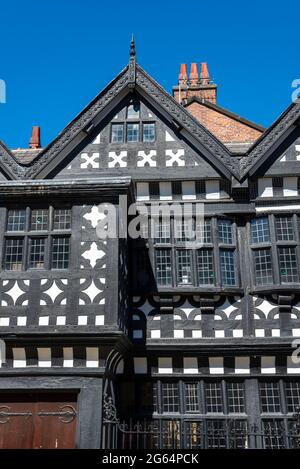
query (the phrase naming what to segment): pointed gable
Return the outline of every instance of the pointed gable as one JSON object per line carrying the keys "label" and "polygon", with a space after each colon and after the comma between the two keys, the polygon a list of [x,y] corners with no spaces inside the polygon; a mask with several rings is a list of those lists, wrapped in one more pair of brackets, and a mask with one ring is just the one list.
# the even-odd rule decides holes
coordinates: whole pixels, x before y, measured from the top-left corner
{"label": "pointed gable", "polygon": [[[26,171],[26,178],[45,178],[57,173],[57,168],[68,167],[72,159],[86,148],[97,136],[114,111],[126,96],[131,95],[134,90],[164,119],[169,134],[175,131],[179,138],[195,149],[194,155],[199,165],[204,160],[226,177],[230,178],[233,173],[238,178],[238,166],[235,159],[230,154],[226,147],[211,134],[177,102],[167,93],[140,67],[135,63],[135,59],[131,54],[128,66],[65,128],[37,157]],[[171,153],[170,160],[174,159],[180,166],[182,159],[177,155],[172,157]],[[91,163],[96,163],[98,157],[92,155]],[[192,162],[193,156],[188,156],[189,162]]]}
{"label": "pointed gable", "polygon": [[136,179],[148,178],[152,179],[178,177],[184,178],[205,177],[220,177],[220,173],[216,168],[214,161],[207,161],[200,152],[193,148],[186,138],[182,136],[176,127],[169,122],[148,102],[137,92],[129,94],[111,113],[111,117],[101,124],[86,146],[73,158],[64,160],[57,169],[57,177],[86,177],[109,174],[129,175]]}
{"label": "pointed gable", "polygon": [[20,165],[14,156],[6,146],[0,140],[0,172],[3,180],[10,179],[17,179],[22,178],[25,172],[24,168]]}

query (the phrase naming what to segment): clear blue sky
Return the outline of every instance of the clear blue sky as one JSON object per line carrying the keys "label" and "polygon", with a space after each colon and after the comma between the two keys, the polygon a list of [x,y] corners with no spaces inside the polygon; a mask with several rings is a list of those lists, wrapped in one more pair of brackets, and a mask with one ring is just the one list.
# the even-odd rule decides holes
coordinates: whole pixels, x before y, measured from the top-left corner
{"label": "clear blue sky", "polygon": [[211,76],[218,85],[218,104],[267,127],[291,102],[291,81],[300,77],[299,31],[300,1],[279,2],[267,0],[237,1],[181,1],[175,0],[127,1],[73,0],[23,1],[1,2],[0,45],[0,79],[5,80],[7,88],[7,104],[0,104],[0,139],[13,148],[27,146],[32,125],[40,125],[42,129],[42,145],[48,144],[55,136],[127,63],[131,31],[135,34],[138,63],[169,92],[176,82],[180,63],[208,61]]}

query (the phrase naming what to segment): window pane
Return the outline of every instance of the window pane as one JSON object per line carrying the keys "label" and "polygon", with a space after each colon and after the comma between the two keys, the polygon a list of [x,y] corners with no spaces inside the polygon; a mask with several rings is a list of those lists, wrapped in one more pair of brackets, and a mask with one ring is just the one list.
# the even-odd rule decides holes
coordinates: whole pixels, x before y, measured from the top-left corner
{"label": "window pane", "polygon": [[36,209],[31,211],[31,220],[30,229],[34,231],[38,231],[47,230],[48,228],[48,210],[46,209]]}
{"label": "window pane", "polygon": [[155,220],[154,237],[155,243],[160,244],[165,243],[169,243],[170,241],[170,221],[168,220]]}
{"label": "window pane", "polygon": [[261,409],[263,413],[276,413],[281,412],[280,394],[279,389],[279,383],[275,382],[265,382],[260,384],[260,393],[261,405]]}
{"label": "window pane", "polygon": [[282,420],[276,419],[271,420],[263,420],[264,447],[264,449],[282,449],[285,447],[284,440],[284,424]]}
{"label": "window pane", "polygon": [[139,124],[127,124],[127,141],[130,142],[138,142],[139,140]]}
{"label": "window pane", "polygon": [[178,383],[162,383],[162,408],[164,413],[168,413],[179,412],[180,407],[179,398],[179,390]]}
{"label": "window pane", "polygon": [[69,209],[55,209],[54,212],[53,229],[56,230],[61,230],[70,229],[71,227],[71,210]]}
{"label": "window pane", "polygon": [[197,256],[197,260],[198,280],[200,285],[206,285],[208,284],[213,285],[214,283],[214,273],[213,258],[213,254],[212,250],[207,249],[203,249],[198,251]]}
{"label": "window pane", "polygon": [[197,383],[187,383],[185,386],[185,394],[186,412],[190,413],[194,413],[199,412],[199,399],[198,394]]}
{"label": "window pane", "polygon": [[300,406],[300,383],[296,382],[287,382],[285,386],[286,391],[286,395],[287,411],[293,413],[295,413]]}
{"label": "window pane", "polygon": [[192,254],[190,250],[177,250],[177,277],[178,283],[183,284],[188,284],[192,283]]}
{"label": "window pane", "polygon": [[44,268],[45,243],[46,242],[45,238],[32,238],[30,241],[29,265],[29,268]]}
{"label": "window pane", "polygon": [[206,383],[205,388],[206,410],[209,413],[222,413],[223,411],[223,403],[222,396],[221,383]]}
{"label": "window pane", "polygon": [[254,251],[255,269],[255,280],[257,285],[262,285],[271,284],[273,281],[271,254],[270,249],[260,249]]}
{"label": "window pane", "polygon": [[171,251],[169,250],[156,250],[155,255],[156,270],[156,274],[157,284],[161,286],[171,285],[172,284],[172,280],[171,257]]}
{"label": "window pane", "polygon": [[134,104],[130,104],[127,108],[127,117],[128,119],[133,118],[139,118],[140,112],[140,104],[138,103],[132,103]]}
{"label": "window pane", "polygon": [[22,210],[9,210],[8,213],[7,227],[7,231],[24,231],[25,227],[26,213],[25,209],[20,209]]}
{"label": "window pane", "polygon": [[54,237],[52,243],[52,268],[55,269],[67,269],[69,265],[70,249],[70,238],[68,237]]}
{"label": "window pane", "polygon": [[221,280],[223,285],[232,286],[230,285],[235,285],[236,282],[235,277],[234,254],[234,252],[228,250],[220,249],[220,258],[221,276]]}
{"label": "window pane", "polygon": [[24,239],[7,239],[5,245],[5,268],[6,270],[10,270],[17,271],[22,270],[23,250]]}
{"label": "window pane", "polygon": [[295,248],[284,247],[286,248],[279,248],[278,251],[279,266],[281,283],[285,283],[298,282],[298,272],[296,255]]}
{"label": "window pane", "polygon": [[124,141],[124,128],[123,124],[112,124],[111,137],[111,142],[114,143],[123,143]]}
{"label": "window pane", "polygon": [[206,421],[206,448],[211,449],[222,449],[227,447],[226,439],[226,423],[224,419],[213,419]]}
{"label": "window pane", "polygon": [[282,216],[278,217],[276,217],[275,220],[276,232],[277,240],[282,241],[290,241],[294,240],[294,236],[293,223],[292,217]]}
{"label": "window pane", "polygon": [[175,219],[175,232],[176,240],[179,242],[185,242],[192,241],[195,239],[194,224],[194,220],[191,218],[187,217],[186,219],[182,220]]}
{"label": "window pane", "polygon": [[231,244],[233,243],[232,234],[232,224],[230,220],[218,220],[218,225],[219,239],[220,243],[227,244]]}
{"label": "window pane", "polygon": [[146,142],[154,142],[155,140],[155,124],[153,123],[144,123],[143,126],[143,141]]}
{"label": "window pane", "polygon": [[262,217],[260,218],[256,218],[251,220],[251,233],[252,243],[255,244],[259,243],[270,242],[270,237],[269,226],[268,217]]}
{"label": "window pane", "polygon": [[205,220],[196,224],[196,230],[197,242],[205,244],[206,243],[212,243],[211,224],[211,220]]}
{"label": "window pane", "polygon": [[245,401],[244,391],[244,387],[243,383],[227,383],[227,388],[228,408],[228,412],[231,413],[243,413],[245,410],[244,399]]}

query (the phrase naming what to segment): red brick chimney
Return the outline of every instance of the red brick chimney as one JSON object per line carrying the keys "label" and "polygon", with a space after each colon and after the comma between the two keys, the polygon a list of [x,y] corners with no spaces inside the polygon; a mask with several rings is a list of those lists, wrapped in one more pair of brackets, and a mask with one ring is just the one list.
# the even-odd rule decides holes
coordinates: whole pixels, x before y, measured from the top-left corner
{"label": "red brick chimney", "polygon": [[40,127],[38,126],[33,126],[31,136],[29,142],[29,148],[35,149],[40,148],[41,148],[40,137]]}
{"label": "red brick chimney", "polygon": [[188,79],[186,71],[186,64],[180,64],[180,70],[178,78],[178,85],[173,87],[173,95],[176,100],[183,104],[187,102],[191,97],[196,96],[202,100],[212,102],[210,103],[216,104],[217,85],[211,82],[209,74],[208,69],[207,63],[200,63],[200,79],[198,73],[198,67],[196,63],[192,63],[190,66],[190,70],[189,79]]}

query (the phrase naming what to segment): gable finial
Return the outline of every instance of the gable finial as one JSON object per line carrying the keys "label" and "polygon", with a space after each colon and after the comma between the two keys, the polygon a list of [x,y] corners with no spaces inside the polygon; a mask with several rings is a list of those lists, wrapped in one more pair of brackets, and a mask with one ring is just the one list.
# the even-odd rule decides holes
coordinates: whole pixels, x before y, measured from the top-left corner
{"label": "gable finial", "polygon": [[136,56],[135,45],[134,36],[132,33],[132,36],[130,46],[130,53],[128,69],[128,74],[129,72],[128,79],[128,84],[129,88],[133,90],[135,86],[136,80]]}
{"label": "gable finial", "polygon": [[136,54],[135,47],[134,35],[132,32],[132,36],[130,46],[130,58],[135,57]]}

